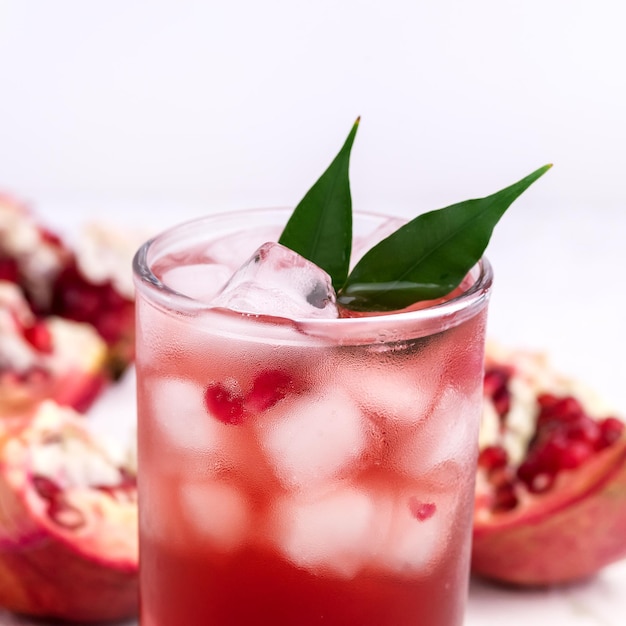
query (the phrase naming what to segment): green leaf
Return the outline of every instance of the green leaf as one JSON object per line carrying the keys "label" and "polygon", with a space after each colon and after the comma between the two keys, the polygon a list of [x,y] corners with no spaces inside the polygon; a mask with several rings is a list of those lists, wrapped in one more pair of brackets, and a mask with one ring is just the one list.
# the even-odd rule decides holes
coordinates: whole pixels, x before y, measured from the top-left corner
{"label": "green leaf", "polygon": [[490,196],[466,201],[423,214],[409,222],[367,252],[349,275],[339,294],[339,302],[349,309],[374,311],[399,310],[419,301],[439,298],[448,294],[461,283],[467,273],[483,255],[495,226],[508,207],[534,182],[552,166],[546,165],[518,182]]}
{"label": "green leaf", "polygon": [[349,164],[350,154],[360,119],[358,117],[343,146],[333,161],[296,207],[279,239],[279,243],[293,250],[325,270],[330,275],[335,290],[344,284],[348,273],[352,241],[352,205],[349,180]]}

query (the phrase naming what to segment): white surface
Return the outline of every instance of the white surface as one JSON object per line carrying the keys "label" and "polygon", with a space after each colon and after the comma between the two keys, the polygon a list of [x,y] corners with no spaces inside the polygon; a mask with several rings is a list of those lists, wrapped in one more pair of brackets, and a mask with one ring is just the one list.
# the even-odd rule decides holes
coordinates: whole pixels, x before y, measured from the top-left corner
{"label": "white surface", "polygon": [[624,593],[626,582],[626,562],[622,562],[604,570],[595,580],[566,589],[539,591],[531,591],[507,590],[487,585],[478,581],[472,581],[465,626],[538,626],[623,626],[626,620],[626,600]]}
{"label": "white surface", "polygon": [[[329,162],[358,114],[364,116],[351,160],[354,207],[410,215],[495,191],[549,161],[556,166],[513,207],[498,228],[488,252],[497,275],[490,316],[490,335],[510,344],[546,349],[561,369],[583,378],[626,415],[626,339],[624,278],[626,270],[626,129],[625,4],[617,1],[528,0],[521,2],[444,0],[440,2],[340,0],[208,3],[197,0],[80,1],[0,0],[0,187],[32,200],[45,221],[71,231],[88,218],[156,228],[202,213],[251,206],[293,205]],[[470,596],[467,626],[554,624],[624,626],[626,609],[626,565],[620,564],[590,583],[564,591],[520,593],[474,584]],[[129,436],[131,379],[94,408],[95,427]]]}
{"label": "white surface", "polygon": [[598,208],[625,197],[622,179],[626,164],[626,77],[624,73],[626,4],[617,0],[437,1],[373,0],[233,0],[227,3],[167,0],[0,0],[0,74],[3,96],[0,100],[0,183],[32,197],[54,194],[64,199],[101,197],[226,207],[293,203],[343,139],[356,115],[364,116],[355,151],[355,196],[364,209],[387,204],[407,209],[456,200],[457,190],[469,197],[491,189],[552,160],[558,165],[542,192],[544,197]]}

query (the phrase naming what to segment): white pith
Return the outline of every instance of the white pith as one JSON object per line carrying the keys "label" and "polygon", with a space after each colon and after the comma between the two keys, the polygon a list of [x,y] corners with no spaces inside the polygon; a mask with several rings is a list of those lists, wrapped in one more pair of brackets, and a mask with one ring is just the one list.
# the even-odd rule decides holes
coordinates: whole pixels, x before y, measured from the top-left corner
{"label": "white pith", "polygon": [[51,367],[54,371],[58,368],[83,371],[96,371],[106,358],[107,346],[95,329],[90,324],[75,322],[57,317],[48,317],[47,321],[48,327],[52,335],[55,351],[50,357]]}

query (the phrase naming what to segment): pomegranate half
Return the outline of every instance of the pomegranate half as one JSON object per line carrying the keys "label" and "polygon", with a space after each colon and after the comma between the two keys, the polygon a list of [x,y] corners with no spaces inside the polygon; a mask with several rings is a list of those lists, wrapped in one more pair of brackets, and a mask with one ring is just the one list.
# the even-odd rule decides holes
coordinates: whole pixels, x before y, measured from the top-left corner
{"label": "pomegranate half", "polygon": [[134,473],[95,440],[72,410],[45,400],[29,418],[4,419],[0,439],[0,606],[17,613],[87,623],[126,618],[137,614],[137,580],[138,566],[136,490]]}
{"label": "pomegranate half", "polygon": [[117,378],[134,357],[134,303],[130,267],[133,251],[138,245],[135,237],[125,236],[103,228],[93,227],[87,231],[76,250],[72,250],[55,233],[40,224],[29,208],[7,195],[0,194],[0,279],[18,284],[38,317],[57,316],[68,320],[89,324],[97,331],[108,347],[106,365],[110,378]]}
{"label": "pomegranate half", "polygon": [[61,405],[70,406],[80,411],[86,410],[108,382],[104,369],[107,346],[92,326],[55,317],[37,318],[33,313],[20,288],[12,282],[0,280],[0,415],[11,414],[28,411],[41,400],[52,399]]}
{"label": "pomegranate half", "polygon": [[543,586],[568,583],[589,577],[605,566],[626,556],[626,436],[623,423],[609,413],[593,395],[578,383],[555,372],[543,355],[488,345],[485,372],[485,405],[481,435],[473,538],[472,569],[474,573],[500,582],[524,586]]}

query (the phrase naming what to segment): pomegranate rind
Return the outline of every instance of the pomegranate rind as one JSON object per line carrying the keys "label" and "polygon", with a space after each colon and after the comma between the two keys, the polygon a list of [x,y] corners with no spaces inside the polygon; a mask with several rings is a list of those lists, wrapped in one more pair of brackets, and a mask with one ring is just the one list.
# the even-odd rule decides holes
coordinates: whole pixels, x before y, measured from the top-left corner
{"label": "pomegranate rind", "polygon": [[[519,505],[510,511],[491,512],[486,505],[488,498],[479,468],[473,537],[472,573],[499,582],[517,586],[534,587],[568,584],[591,577],[604,567],[626,556],[626,435],[600,451],[578,468],[560,472],[550,490],[541,494],[533,494],[518,488]],[[536,416],[533,400],[539,393],[548,392],[576,397],[590,414],[600,417],[607,408],[595,395],[579,383],[552,370],[544,355],[488,347],[487,364],[508,367],[512,370],[514,392],[522,390],[522,399],[513,397],[513,403],[518,402],[517,411],[529,422],[532,433]],[[487,397],[485,411],[492,423],[493,408]]]}
{"label": "pomegranate rind", "polygon": [[502,582],[525,586],[542,586],[569,583],[590,577],[604,567],[626,556],[626,439],[622,439],[593,458],[577,470],[562,473],[550,492],[542,495],[530,495],[513,511],[489,515],[482,511],[477,512],[474,525],[472,557],[472,572]]}
{"label": "pomegranate rind", "polygon": [[62,619],[79,623],[87,623],[123,619],[136,615],[138,606],[138,582],[137,511],[134,494],[129,494],[129,500],[118,505],[110,498],[96,489],[72,490],[70,504],[80,503],[86,522],[76,530],[58,525],[47,516],[44,502],[32,487],[29,458],[35,446],[47,438],[64,436],[69,433],[85,442],[97,452],[99,447],[77,417],[70,411],[46,401],[31,418],[14,418],[3,422],[3,435],[0,439],[0,605],[11,611],[35,616]]}

